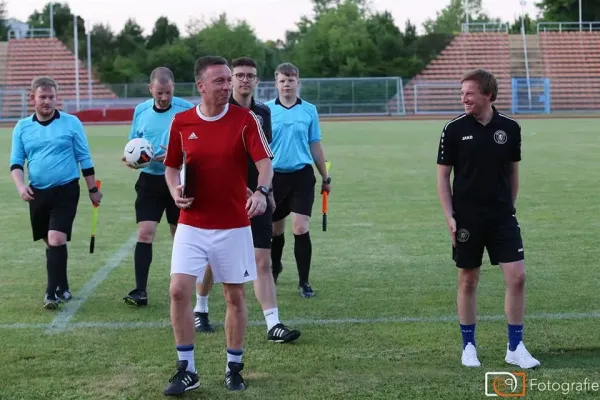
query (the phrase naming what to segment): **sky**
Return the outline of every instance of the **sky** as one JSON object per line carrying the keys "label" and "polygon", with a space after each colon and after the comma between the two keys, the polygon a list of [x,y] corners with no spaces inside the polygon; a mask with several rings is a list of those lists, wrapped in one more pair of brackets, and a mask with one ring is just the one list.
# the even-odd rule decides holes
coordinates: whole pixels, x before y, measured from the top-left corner
{"label": "sky", "polygon": [[[93,23],[108,23],[114,31],[120,31],[128,17],[133,17],[144,29],[146,34],[151,33],[155,20],[162,15],[178,25],[181,32],[185,34],[185,27],[191,16],[201,20],[209,21],[225,11],[231,20],[245,19],[254,29],[260,40],[271,40],[284,39],[285,31],[295,29],[295,23],[303,15],[310,15],[312,7],[310,0],[146,0],[70,0],[66,1],[56,0],[68,4],[72,11]],[[417,26],[420,32],[424,21],[429,18],[435,18],[436,12],[448,5],[451,0],[370,0],[371,8],[381,11],[390,11],[394,18],[396,25],[403,28],[407,19]],[[483,0],[483,7],[491,16],[513,21],[521,12],[521,0]],[[7,0],[8,17],[25,21],[34,10],[41,10],[48,0]],[[536,15],[535,0],[526,0],[525,10],[531,14]],[[139,4],[144,4],[142,13]]]}

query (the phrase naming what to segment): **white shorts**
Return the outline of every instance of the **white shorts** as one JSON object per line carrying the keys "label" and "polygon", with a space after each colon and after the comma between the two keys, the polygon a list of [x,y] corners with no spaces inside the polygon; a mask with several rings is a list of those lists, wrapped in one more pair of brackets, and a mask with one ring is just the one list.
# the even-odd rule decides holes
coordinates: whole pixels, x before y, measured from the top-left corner
{"label": "white shorts", "polygon": [[172,247],[171,274],[178,273],[202,277],[208,264],[211,268],[215,282],[238,284],[256,280],[257,275],[251,226],[232,229],[202,229],[183,224],[178,224]]}

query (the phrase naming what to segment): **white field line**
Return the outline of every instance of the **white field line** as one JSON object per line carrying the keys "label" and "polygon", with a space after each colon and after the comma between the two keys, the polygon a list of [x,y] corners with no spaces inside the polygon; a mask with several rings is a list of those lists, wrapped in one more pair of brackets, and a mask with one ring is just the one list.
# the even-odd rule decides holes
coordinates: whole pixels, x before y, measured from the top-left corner
{"label": "white field line", "polygon": [[[430,323],[453,322],[457,321],[456,315],[447,315],[449,316],[417,317],[393,317],[371,318],[351,318],[329,319],[298,319],[285,322],[291,326],[312,326],[342,324],[375,324],[388,323],[392,324],[413,323]],[[120,329],[159,328],[165,328],[171,325],[169,321],[166,320],[162,321],[138,322],[80,322],[64,325],[63,330],[81,329],[86,328]],[[600,319],[600,311],[587,312],[547,313],[532,314],[525,317],[525,320],[544,320],[548,321],[561,320],[573,320]],[[51,324],[36,323],[32,324],[20,323],[12,324],[0,324],[0,329],[25,329],[52,328]],[[478,316],[478,321],[495,320],[504,320],[506,315],[486,315]],[[263,319],[258,321],[249,321],[248,325],[253,326],[263,326],[265,323]],[[222,323],[214,323],[215,326],[222,326]]]}
{"label": "white field line", "polygon": [[102,268],[97,271],[90,279],[73,297],[68,303],[64,304],[51,323],[47,325],[46,333],[57,333],[65,330],[71,320],[79,309],[93,293],[98,286],[107,278],[111,271],[118,267],[131,251],[137,241],[137,233],[129,237],[128,241],[117,250],[110,259],[108,259]]}

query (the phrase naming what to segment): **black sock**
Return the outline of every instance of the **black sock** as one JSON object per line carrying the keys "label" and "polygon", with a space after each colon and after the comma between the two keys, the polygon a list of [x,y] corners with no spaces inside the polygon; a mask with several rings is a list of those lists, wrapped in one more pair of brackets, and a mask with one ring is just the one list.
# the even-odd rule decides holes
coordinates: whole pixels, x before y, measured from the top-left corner
{"label": "black sock", "polygon": [[309,275],[311,263],[312,251],[312,246],[309,231],[304,234],[300,235],[294,235],[295,239],[294,253],[297,265],[299,280],[299,284],[301,285],[309,282]]}
{"label": "black sock", "polygon": [[281,264],[282,255],[285,242],[284,234],[279,235],[275,235],[272,237],[271,256],[273,266]]}
{"label": "black sock", "polygon": [[146,292],[147,288],[147,284],[150,266],[152,261],[152,243],[137,242],[135,249],[134,256],[135,275],[136,285],[136,289]]}
{"label": "black sock", "polygon": [[[66,244],[59,246],[51,246],[46,249],[47,267],[47,284],[46,293],[49,295],[54,296],[58,287],[64,290],[68,288],[67,275],[66,271],[67,269],[67,260],[68,256]],[[66,284],[66,288],[62,286]]]}

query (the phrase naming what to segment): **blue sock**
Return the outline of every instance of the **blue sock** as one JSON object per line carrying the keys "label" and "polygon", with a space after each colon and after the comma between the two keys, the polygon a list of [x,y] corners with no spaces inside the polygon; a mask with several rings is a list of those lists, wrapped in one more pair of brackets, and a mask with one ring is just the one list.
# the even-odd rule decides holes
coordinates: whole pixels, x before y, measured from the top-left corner
{"label": "blue sock", "polygon": [[241,363],[242,361],[243,349],[235,350],[237,349],[231,349],[227,348],[227,359],[226,372],[229,372],[229,362]]}
{"label": "blue sock", "polygon": [[518,344],[522,341],[523,337],[523,325],[514,325],[508,324],[508,328],[509,350],[511,351],[515,351]]}
{"label": "blue sock", "polygon": [[475,324],[467,325],[460,324],[463,342],[463,350],[467,345],[469,343],[476,347],[475,336]]}
{"label": "blue sock", "polygon": [[182,361],[184,360],[188,362],[187,371],[196,372],[195,368],[194,351],[194,344],[190,345],[177,345],[176,348],[178,356],[178,360]]}

